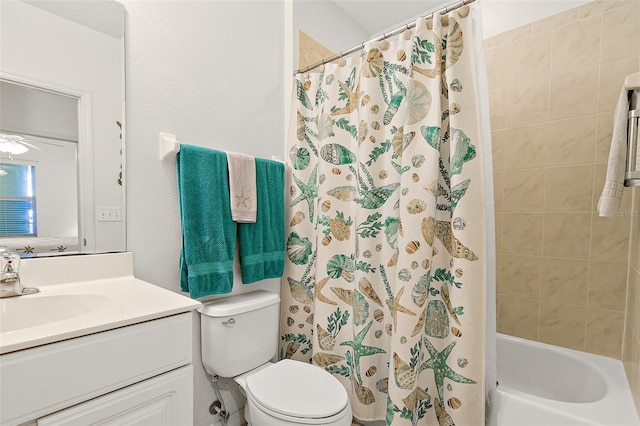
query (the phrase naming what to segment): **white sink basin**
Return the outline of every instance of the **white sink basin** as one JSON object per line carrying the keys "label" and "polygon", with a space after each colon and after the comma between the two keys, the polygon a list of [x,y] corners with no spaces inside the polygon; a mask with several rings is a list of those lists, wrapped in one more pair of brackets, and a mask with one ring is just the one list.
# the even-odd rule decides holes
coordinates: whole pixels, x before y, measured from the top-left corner
{"label": "white sink basin", "polygon": [[27,295],[0,299],[0,333],[14,331],[43,325],[66,320],[95,311],[111,303],[112,299],[108,296],[96,294],[77,294],[43,295]]}
{"label": "white sink basin", "polygon": [[200,306],[200,302],[138,279],[133,274],[133,259],[131,253],[107,254],[28,259],[21,263],[21,281],[25,287],[38,287],[41,293],[0,299],[0,360],[6,354],[136,324],[190,311]]}

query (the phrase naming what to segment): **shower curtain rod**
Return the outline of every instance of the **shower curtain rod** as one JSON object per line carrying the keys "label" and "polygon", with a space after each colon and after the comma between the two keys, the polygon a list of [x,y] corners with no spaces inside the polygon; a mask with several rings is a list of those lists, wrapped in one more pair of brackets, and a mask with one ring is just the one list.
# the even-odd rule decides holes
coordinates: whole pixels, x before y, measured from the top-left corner
{"label": "shower curtain rod", "polygon": [[[333,61],[355,52],[359,50],[364,49],[365,43],[361,43],[361,44],[322,60],[304,68],[296,70],[293,75],[300,73],[304,73],[317,67]],[[459,0],[424,17],[428,19],[433,18],[434,14],[446,13],[471,3],[476,0]],[[415,27],[416,22],[414,21],[375,38],[374,38],[369,42],[381,41]]]}

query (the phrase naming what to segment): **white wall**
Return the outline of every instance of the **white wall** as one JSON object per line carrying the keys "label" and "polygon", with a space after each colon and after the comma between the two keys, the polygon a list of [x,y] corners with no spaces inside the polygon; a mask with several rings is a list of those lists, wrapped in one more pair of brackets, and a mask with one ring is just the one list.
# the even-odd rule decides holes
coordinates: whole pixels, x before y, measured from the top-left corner
{"label": "white wall", "polygon": [[[283,86],[284,40],[284,5],[282,1],[154,1],[123,0],[126,9],[127,121],[127,168],[128,250],[134,251],[135,276],[170,290],[179,292],[179,253],[181,241],[176,179],[175,159],[160,163],[158,157],[158,132],[174,133],[182,142],[269,158],[273,155],[282,156],[284,148]],[[211,384],[201,365],[199,319],[196,313],[193,354],[195,371],[194,418],[197,425],[211,424],[216,419],[208,413],[208,406],[215,399]],[[236,385],[226,382],[224,396],[232,411],[244,402],[234,390]],[[238,279],[234,286],[236,292],[251,290],[264,287],[279,291],[279,280],[243,286]]]}

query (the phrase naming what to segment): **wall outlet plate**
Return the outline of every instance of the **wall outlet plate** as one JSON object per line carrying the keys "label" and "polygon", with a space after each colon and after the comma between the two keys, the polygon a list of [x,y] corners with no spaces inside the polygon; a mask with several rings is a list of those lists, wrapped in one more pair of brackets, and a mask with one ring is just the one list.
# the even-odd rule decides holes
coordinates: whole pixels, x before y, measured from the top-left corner
{"label": "wall outlet plate", "polygon": [[122,220],[122,211],[120,207],[98,207],[96,211],[96,217],[97,221],[102,222],[118,222]]}

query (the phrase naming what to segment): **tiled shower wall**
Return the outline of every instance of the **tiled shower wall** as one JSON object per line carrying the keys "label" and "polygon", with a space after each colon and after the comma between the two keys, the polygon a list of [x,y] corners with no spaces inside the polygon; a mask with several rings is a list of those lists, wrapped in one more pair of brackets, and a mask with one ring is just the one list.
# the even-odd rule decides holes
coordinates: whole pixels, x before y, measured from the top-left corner
{"label": "tiled shower wall", "polygon": [[596,206],[604,181],[611,137],[613,111],[625,76],[638,70],[638,0],[623,1],[595,1],[485,40],[485,50],[490,92],[495,185],[498,267],[497,300],[499,332],[617,358],[621,358],[626,302],[627,264],[631,213],[631,191],[626,191],[621,217],[598,218]]}

